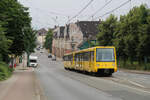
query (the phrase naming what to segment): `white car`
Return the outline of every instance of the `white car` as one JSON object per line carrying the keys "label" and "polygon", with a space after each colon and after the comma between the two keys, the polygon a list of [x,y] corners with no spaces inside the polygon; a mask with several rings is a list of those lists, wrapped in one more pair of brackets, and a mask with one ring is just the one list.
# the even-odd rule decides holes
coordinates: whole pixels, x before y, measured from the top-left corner
{"label": "white car", "polygon": [[29,56],[29,66],[31,67],[35,67],[35,69],[38,65],[37,61],[38,57],[36,56]]}

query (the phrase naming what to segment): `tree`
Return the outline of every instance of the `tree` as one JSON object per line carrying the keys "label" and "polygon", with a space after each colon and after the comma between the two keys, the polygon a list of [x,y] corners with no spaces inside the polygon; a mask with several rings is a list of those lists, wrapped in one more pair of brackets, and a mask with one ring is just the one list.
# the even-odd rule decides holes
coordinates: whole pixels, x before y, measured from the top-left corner
{"label": "tree", "polygon": [[1,26],[6,29],[5,31],[6,35],[5,33],[6,38],[10,39],[11,41],[12,39],[12,44],[10,48],[9,47],[10,53],[10,54],[21,55],[25,49],[24,44],[23,36],[23,31],[22,31],[24,27],[29,27],[31,22],[31,18],[29,16],[29,12],[27,12],[28,9],[24,7],[16,0],[1,0],[0,3],[0,21],[5,22],[3,23],[7,23]]}
{"label": "tree", "polygon": [[1,27],[1,21],[0,23],[0,60],[5,61],[7,60],[8,54],[10,52],[9,49],[10,45],[11,47],[12,41],[8,39],[7,39],[4,32],[4,28]]}
{"label": "tree", "polygon": [[24,43],[25,51],[27,54],[27,66],[29,66],[29,57],[32,52],[34,52],[34,50],[36,47],[36,40],[37,40],[36,36],[36,32],[34,31],[33,30],[31,27],[25,27],[23,31],[24,33],[24,39],[23,37]]}
{"label": "tree", "polygon": [[44,48],[45,46],[45,48],[50,50],[51,53],[52,51],[52,43],[53,37],[53,33],[51,29],[50,28],[48,32],[47,33],[47,34],[45,38]]}
{"label": "tree", "polygon": [[116,30],[114,34],[115,38],[113,40],[113,44],[116,48],[117,54],[117,58],[119,59],[123,59],[124,63],[125,66],[126,62],[127,58],[128,58],[126,53],[125,52],[125,46],[124,37],[126,33],[127,28],[126,23],[126,18],[125,20],[126,16],[120,16],[120,20],[117,25]]}
{"label": "tree", "polygon": [[138,9],[137,7],[138,13],[137,12],[138,19],[140,24],[138,28],[139,33],[138,34],[139,42],[136,49],[138,59],[140,64],[144,62],[144,58],[146,60],[148,56],[149,58],[150,54],[150,51],[149,53],[150,47],[150,40],[149,42],[150,36],[150,10],[148,8],[147,9],[145,5],[141,5]]}
{"label": "tree", "polygon": [[99,28],[98,38],[97,39],[99,43],[99,45],[104,46],[112,46],[113,45],[113,41],[112,41],[114,37],[115,39],[114,34],[116,29],[117,23],[117,17],[113,16],[115,15],[111,15],[105,20],[107,21],[102,21],[98,28]]}

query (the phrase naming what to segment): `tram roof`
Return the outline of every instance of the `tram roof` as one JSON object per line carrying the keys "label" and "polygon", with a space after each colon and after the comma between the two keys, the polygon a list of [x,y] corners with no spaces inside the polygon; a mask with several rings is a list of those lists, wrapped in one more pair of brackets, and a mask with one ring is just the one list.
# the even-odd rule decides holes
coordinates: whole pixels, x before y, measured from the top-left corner
{"label": "tram roof", "polygon": [[73,54],[74,53],[80,53],[88,51],[92,51],[97,48],[116,48],[113,46],[96,46],[94,47],[85,49],[76,51],[69,53],[65,54],[64,56]]}

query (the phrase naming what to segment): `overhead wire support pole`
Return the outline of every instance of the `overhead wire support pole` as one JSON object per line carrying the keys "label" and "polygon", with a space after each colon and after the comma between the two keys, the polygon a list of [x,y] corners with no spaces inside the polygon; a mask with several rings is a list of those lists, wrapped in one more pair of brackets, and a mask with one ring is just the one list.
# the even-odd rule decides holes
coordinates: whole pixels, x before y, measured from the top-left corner
{"label": "overhead wire support pole", "polygon": [[85,10],[94,0],[92,0],[83,8],[74,16],[70,19],[69,18],[68,23],[75,18]]}
{"label": "overhead wire support pole", "polygon": [[100,17],[104,17],[106,15],[111,13],[125,5],[131,1],[132,0],[129,0],[125,2],[116,8],[108,12],[107,12],[101,16],[97,17],[96,18],[96,19]]}

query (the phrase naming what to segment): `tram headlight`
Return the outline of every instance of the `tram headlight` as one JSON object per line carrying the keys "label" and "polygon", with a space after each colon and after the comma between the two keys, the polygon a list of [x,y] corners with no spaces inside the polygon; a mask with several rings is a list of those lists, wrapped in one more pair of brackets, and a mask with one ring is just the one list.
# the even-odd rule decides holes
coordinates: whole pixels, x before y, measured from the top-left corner
{"label": "tram headlight", "polygon": [[101,65],[99,64],[95,65],[98,67]]}
{"label": "tram headlight", "polygon": [[113,67],[115,67],[115,64],[112,64]]}

